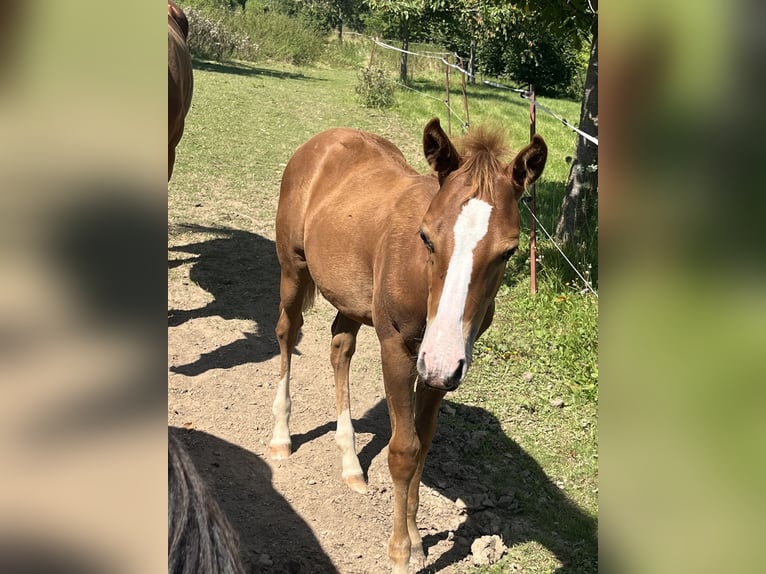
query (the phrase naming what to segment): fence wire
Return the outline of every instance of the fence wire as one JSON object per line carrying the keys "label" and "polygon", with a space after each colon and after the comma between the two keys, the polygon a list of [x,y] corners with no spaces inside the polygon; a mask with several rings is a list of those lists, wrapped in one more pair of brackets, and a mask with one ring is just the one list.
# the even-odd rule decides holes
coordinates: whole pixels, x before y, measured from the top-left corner
{"label": "fence wire", "polygon": [[[493,87],[512,91],[531,102],[534,106],[557,120],[569,129],[577,133],[581,136],[598,147],[598,138],[583,131],[558,115],[540,102],[537,98],[531,101],[531,93],[527,90],[509,87],[499,83],[486,80],[482,80],[484,84]],[[448,61],[444,55],[440,55],[432,52],[420,53],[402,49],[380,41],[376,38],[371,38],[373,43],[383,48],[392,50],[410,55],[439,60],[447,66],[456,70],[475,80],[477,79],[476,75],[470,73],[461,67]],[[458,59],[462,59],[459,55],[450,53],[447,56],[451,55]],[[450,112],[455,113],[453,112],[450,107]]]}
{"label": "fence wire", "polygon": [[576,267],[566,255],[551,235],[533,212],[526,202],[522,201],[520,203],[524,205],[531,215],[548,238],[564,259],[582,281],[588,290],[593,293],[596,298],[598,298],[598,293],[593,288],[589,281],[583,276]]}

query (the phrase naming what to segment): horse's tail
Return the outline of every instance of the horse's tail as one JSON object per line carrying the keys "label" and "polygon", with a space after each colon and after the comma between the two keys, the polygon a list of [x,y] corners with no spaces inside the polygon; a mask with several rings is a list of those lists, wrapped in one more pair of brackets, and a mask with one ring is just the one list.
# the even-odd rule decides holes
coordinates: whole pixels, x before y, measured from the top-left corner
{"label": "horse's tail", "polygon": [[304,297],[302,305],[302,311],[304,313],[313,307],[316,299],[317,292],[317,288],[313,278],[309,278],[306,294]]}
{"label": "horse's tail", "polygon": [[244,574],[245,570],[240,556],[238,535],[233,529],[196,469],[188,454],[174,435],[170,432],[168,438],[168,574],[194,574],[202,571],[208,574]]}

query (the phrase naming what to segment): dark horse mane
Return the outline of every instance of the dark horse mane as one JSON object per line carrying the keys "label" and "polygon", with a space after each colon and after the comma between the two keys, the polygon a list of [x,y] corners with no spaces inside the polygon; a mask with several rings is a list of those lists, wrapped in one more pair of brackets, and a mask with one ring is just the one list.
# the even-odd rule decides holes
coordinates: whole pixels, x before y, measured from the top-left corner
{"label": "dark horse mane", "polygon": [[175,437],[169,433],[168,442],[168,574],[244,574],[245,570],[240,560],[237,537],[215,500],[211,496],[188,455]]}
{"label": "dark horse mane", "polygon": [[481,126],[474,128],[465,136],[456,142],[462,159],[458,173],[466,174],[472,182],[470,194],[464,199],[479,198],[487,198],[494,203],[494,190],[493,181],[496,174],[503,166],[502,159],[508,155],[509,151],[506,142],[506,138],[501,130]]}

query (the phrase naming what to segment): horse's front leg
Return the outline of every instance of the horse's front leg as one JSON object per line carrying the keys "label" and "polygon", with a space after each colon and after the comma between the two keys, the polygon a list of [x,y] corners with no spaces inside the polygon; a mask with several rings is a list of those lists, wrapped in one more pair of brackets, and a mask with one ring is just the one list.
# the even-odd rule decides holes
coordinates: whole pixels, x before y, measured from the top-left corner
{"label": "horse's front leg", "polygon": [[388,554],[393,563],[393,574],[407,574],[410,559],[411,542],[407,520],[409,489],[417,469],[420,450],[420,443],[415,426],[414,409],[414,361],[400,339],[392,338],[387,340],[381,339],[382,366],[392,432],[389,443],[388,462],[393,484],[394,496],[393,529],[388,546]]}
{"label": "horse's front leg", "polygon": [[409,487],[407,509],[407,523],[409,536],[411,543],[411,560],[420,562],[420,568],[425,567],[425,555],[416,521],[419,504],[419,488],[425,462],[437,425],[439,407],[446,392],[433,389],[418,381],[415,398],[415,424],[420,443],[420,448],[416,470]]}

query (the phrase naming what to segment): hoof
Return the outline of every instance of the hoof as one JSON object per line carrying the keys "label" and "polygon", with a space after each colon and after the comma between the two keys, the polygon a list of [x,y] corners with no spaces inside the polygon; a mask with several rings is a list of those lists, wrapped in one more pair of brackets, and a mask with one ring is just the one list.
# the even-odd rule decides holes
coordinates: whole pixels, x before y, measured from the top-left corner
{"label": "hoof", "polygon": [[291,444],[280,444],[276,445],[269,445],[269,453],[270,459],[275,461],[287,459],[291,454]]}
{"label": "hoof", "polygon": [[350,476],[344,477],[344,481],[349,488],[354,491],[361,494],[367,494],[367,485],[362,475],[352,475]]}

